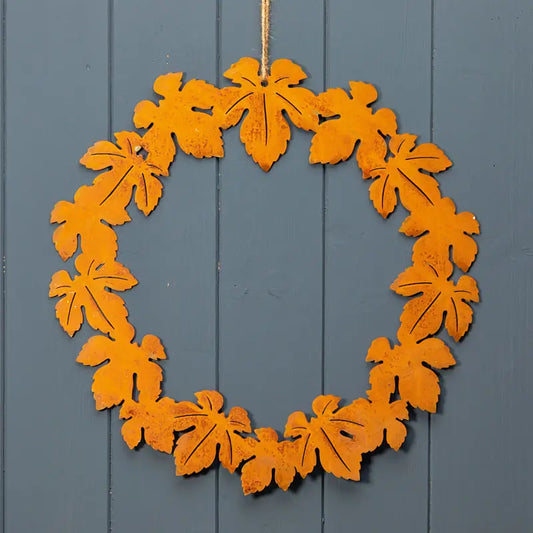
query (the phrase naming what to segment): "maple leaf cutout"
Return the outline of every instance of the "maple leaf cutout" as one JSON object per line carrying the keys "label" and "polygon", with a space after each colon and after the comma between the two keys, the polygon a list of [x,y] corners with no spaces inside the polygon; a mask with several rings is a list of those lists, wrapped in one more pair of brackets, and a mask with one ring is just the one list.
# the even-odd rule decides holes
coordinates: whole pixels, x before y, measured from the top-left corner
{"label": "maple leaf cutout", "polygon": [[316,450],[318,450],[321,464],[324,470],[338,477],[357,481],[360,477],[360,465],[363,451],[360,444],[353,437],[357,432],[362,430],[362,425],[355,420],[355,412],[353,406],[338,408],[340,398],[330,395],[317,397],[313,402],[312,407],[316,417],[311,417],[309,421],[303,412],[295,412],[290,415],[285,429],[285,437],[298,438],[299,447],[296,459],[296,468],[300,475],[304,478],[314,470],[317,461]]}
{"label": "maple leaf cutout", "polygon": [[295,468],[297,447],[294,441],[278,441],[278,433],[271,428],[260,428],[255,430],[258,440],[246,439],[253,457],[242,466],[241,480],[243,491],[245,495],[262,491],[271,484],[273,477],[276,484],[286,492],[294,479],[296,472]]}
{"label": "maple leaf cutout", "polygon": [[409,419],[406,402],[400,399],[389,404],[389,396],[383,397],[370,394],[371,401],[366,399],[357,399],[350,406],[353,412],[353,419],[364,428],[355,430],[355,438],[364,453],[373,451],[381,445],[385,438],[389,446],[397,451],[401,446],[405,440],[407,433],[407,427],[400,421]]}
{"label": "maple leaf cutout", "polygon": [[126,337],[131,334],[132,327],[127,321],[128,312],[122,299],[108,290],[124,291],[136,285],[137,281],[131,274],[127,268],[116,262],[101,264],[83,253],[77,257],[75,263],[76,268],[80,274],[72,279],[67,271],[63,270],[55,273],[51,280],[49,296],[53,297],[64,296],[55,304],[56,315],[63,329],[71,336],[80,329],[83,320],[82,307],[88,322],[94,329],[110,335],[114,338],[121,336]]}
{"label": "maple leaf cutout", "polygon": [[370,170],[370,177],[375,178],[370,187],[370,197],[377,211],[385,218],[393,212],[397,204],[397,191],[402,203],[410,212],[427,205],[432,205],[440,199],[439,184],[433,177],[423,171],[436,173],[441,172],[453,165],[444,152],[435,145],[430,143],[423,144],[416,146],[417,136],[408,134],[394,136],[390,139],[389,148],[391,155],[385,163]]}
{"label": "maple leaf cutout", "polygon": [[441,339],[426,339],[419,343],[415,343],[410,337],[406,337],[401,344],[392,348],[387,338],[379,338],[373,341],[369,349],[366,360],[370,362],[380,363],[373,368],[370,373],[370,382],[373,390],[385,391],[389,395],[395,392],[397,378],[400,397],[416,408],[435,413],[440,393],[439,378],[437,374],[427,366],[439,369],[448,368],[455,365],[455,361],[449,349]]}
{"label": "maple leaf cutout", "polygon": [[247,412],[242,408],[233,406],[227,417],[221,411],[224,403],[222,395],[216,391],[203,391],[195,394],[199,405],[189,402],[179,402],[175,419],[175,429],[181,431],[193,429],[179,437],[174,453],[177,475],[186,475],[196,473],[210,466],[214,461],[218,453],[219,460],[224,467],[233,473],[243,459],[245,450],[245,439],[238,433],[251,433],[251,427]]}
{"label": "maple leaf cutout", "polygon": [[120,418],[126,420],[123,425],[121,431],[124,440],[131,450],[139,445],[143,437],[146,443],[154,449],[168,454],[172,453],[175,440],[175,418],[178,414],[178,403],[167,396],[156,401],[146,401],[139,403],[132,400],[125,401],[120,411]]}
{"label": "maple leaf cutout", "polygon": [[157,105],[150,101],[142,101],[136,106],[134,114],[134,125],[139,128],[150,128],[141,141],[143,148],[149,152],[148,161],[162,168],[168,168],[176,153],[176,148],[173,137],[174,135],[182,151],[197,158],[210,157],[224,157],[222,135],[217,120],[207,112],[214,106],[219,90],[205,81],[193,79],[182,86],[183,73],[170,73],[158,77],[154,83],[154,92],[163,97]]}
{"label": "maple leaf cutout", "polygon": [[371,169],[382,166],[387,153],[387,145],[384,135],[396,135],[397,127],[395,115],[390,109],[380,109],[374,113],[370,106],[377,100],[378,94],[374,86],[369,83],[350,81],[351,97],[342,89],[338,88],[330,89],[318,95],[320,114],[325,117],[335,117],[320,124],[312,141],[309,163],[335,164],[348,159],[353,152],[358,142],[357,161],[363,173],[364,179],[368,177]]}
{"label": "maple leaf cutout", "polygon": [[92,186],[83,186],[78,189],[74,198],[74,203],[63,201],[57,203],[51,213],[50,222],[61,224],[53,233],[53,241],[57,251],[63,260],[70,258],[76,251],[78,247],[78,237],[80,237],[81,248],[84,253],[99,260],[106,261],[114,260],[117,250],[117,236],[113,229],[106,224],[120,225],[131,220],[128,213],[114,201],[104,202],[106,192],[104,187],[99,183]]}
{"label": "maple leaf cutout", "polygon": [[469,212],[464,212],[457,214],[455,205],[450,198],[442,198],[431,205],[418,209],[405,219],[399,231],[409,236],[417,237],[422,235],[413,246],[413,261],[420,261],[437,262],[443,259],[448,260],[450,247],[452,248],[452,258],[454,263],[466,273],[474,261],[477,253],[477,244],[471,236],[473,234],[479,234],[479,224],[473,214]]}
{"label": "maple leaf cutout", "polygon": [[94,144],[81,159],[80,163],[92,170],[102,170],[106,168],[111,168],[111,170],[102,174],[96,178],[95,183],[100,185],[105,191],[105,195],[100,201],[99,205],[104,206],[111,201],[123,208],[129,204],[134,186],[136,188],[135,203],[146,216],[156,207],[162,194],[162,184],[156,176],[168,175],[167,171],[146,160],[139,153],[143,143],[142,139],[137,133],[124,131],[115,133],[116,144],[108,141],[100,141]]}
{"label": "maple leaf cutout", "polygon": [[220,90],[217,114],[221,127],[225,129],[235,125],[240,121],[244,112],[249,111],[241,124],[240,137],[245,146],[247,152],[265,172],[285,153],[291,134],[290,127],[283,114],[284,110],[294,125],[305,130],[314,130],[318,125],[318,113],[316,109],[316,96],[310,90],[300,87],[293,87],[308,77],[300,66],[287,59],[280,59],[273,62],[266,83],[262,84],[259,74],[260,65],[257,60],[249,57],[241,59],[223,74],[241,87],[227,87]]}
{"label": "maple leaf cutout", "polygon": [[417,341],[434,334],[438,331],[446,314],[444,325],[451,337],[458,341],[465,335],[472,321],[473,309],[465,302],[479,302],[479,295],[476,281],[471,277],[466,275],[461,277],[455,285],[449,278],[453,272],[453,267],[449,261],[442,266],[429,263],[417,263],[399,275],[390,288],[402,296],[411,296],[421,293],[421,296],[411,299],[405,306],[400,319],[402,325],[398,333],[403,337],[411,336]]}
{"label": "maple leaf cutout", "polygon": [[98,366],[108,360],[108,363],[96,370],[93,379],[92,391],[94,395],[97,411],[119,405],[123,401],[132,398],[134,375],[136,379],[136,388],[139,393],[139,402],[157,399],[161,392],[161,384],[163,377],[162,369],[154,360],[166,359],[164,349],[159,339],[152,335],[148,335],[142,339],[141,347],[127,338],[113,340],[103,336],[94,336],[85,344],[77,358],[77,362],[81,363],[87,366]]}

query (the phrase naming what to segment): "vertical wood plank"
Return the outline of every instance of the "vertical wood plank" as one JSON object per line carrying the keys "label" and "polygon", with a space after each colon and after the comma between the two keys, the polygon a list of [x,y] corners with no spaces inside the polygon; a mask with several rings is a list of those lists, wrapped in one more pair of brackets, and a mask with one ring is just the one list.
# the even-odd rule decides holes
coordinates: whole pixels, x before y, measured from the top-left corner
{"label": "vertical wood plank", "polygon": [[[95,412],[90,390],[91,372],[75,363],[76,353],[91,330],[84,329],[73,342],[60,330],[46,295],[50,274],[64,266],[51,245],[50,208],[94,177],[76,161],[95,140],[106,138],[109,118],[115,131],[132,128],[131,117],[137,101],[153,97],[151,86],[156,76],[173,70],[216,83],[216,2],[116,0],[3,0],[8,31],[0,36],[6,61],[1,70],[0,122],[9,128],[0,151],[3,185],[2,246],[7,266],[3,345],[6,390],[2,391],[4,463],[5,532],[106,532],[108,469],[111,465],[111,529],[116,532],[167,531],[352,532],[355,524],[370,531],[426,532],[428,496],[431,532],[526,531],[533,520],[531,505],[533,461],[527,447],[530,437],[532,314],[532,141],[533,47],[531,40],[533,8],[527,0],[484,0],[435,2],[434,141],[447,151],[456,165],[440,179],[443,192],[456,200],[460,210],[473,210],[482,223],[479,260],[472,272],[481,285],[483,302],[477,310],[473,332],[453,350],[460,365],[442,374],[443,394],[439,413],[432,417],[429,451],[427,418],[419,414],[411,423],[406,452],[381,451],[364,465],[363,482],[354,484],[327,476],[322,500],[320,476],[311,477],[286,495],[277,489],[258,497],[243,497],[238,478],[221,471],[217,490],[215,471],[186,480],[174,476],[172,458],[145,448],[131,453],[121,439],[117,410],[113,414],[109,457],[106,414]],[[236,128],[226,133],[226,157],[220,164],[220,372],[217,377],[216,338],[216,162],[193,160],[179,153],[159,209],[147,220],[132,209],[133,223],[119,229],[119,257],[142,282],[125,296],[139,336],[149,333],[161,336],[171,359],[165,363],[167,395],[190,400],[194,391],[219,385],[229,404],[249,408],[256,426],[270,425],[282,431],[287,415],[296,408],[308,411],[322,384],[322,168],[307,165],[310,135],[296,130],[286,155],[265,175],[245,153]],[[412,241],[396,234],[403,212],[383,222],[368,201],[368,188],[352,161],[327,170],[325,232],[325,391],[352,400],[368,388],[367,348],[375,336],[393,337],[404,301],[386,288],[410,259]],[[382,104],[397,111],[401,129],[430,140],[431,3],[424,0],[328,0],[326,83],[332,88],[357,78],[377,85]],[[311,75],[304,85],[322,91],[324,0],[273,2],[272,57],[291,57]],[[219,0],[223,17],[221,62],[222,71],[243,55],[260,56],[259,1]],[[108,114],[108,7],[114,5],[110,118]]]}
{"label": "vertical wood plank", "polygon": [[[325,392],[343,397],[349,402],[366,394],[370,366],[364,362],[367,350],[374,338],[385,336],[394,340],[404,300],[391,292],[388,287],[400,272],[410,265],[412,241],[396,232],[406,212],[400,208],[386,222],[376,213],[369,199],[367,186],[353,158],[347,162],[327,169],[326,194],[325,327]],[[359,80],[374,83],[380,94],[379,107],[390,107],[397,113],[401,131],[419,134],[423,142],[428,142],[430,121],[431,23],[430,3],[424,0],[364,0],[356,2],[329,0],[328,7],[326,82],[329,87],[348,87],[348,80]],[[351,532],[356,523],[373,531],[404,531],[414,533],[426,530],[428,428],[426,416],[417,412],[409,424],[408,442],[399,454],[387,448],[363,461],[361,483],[353,483],[327,476],[325,483],[325,532]]]}
{"label": "vertical wood plank", "polygon": [[473,0],[469,2],[451,0],[444,3],[436,2],[435,25],[435,136],[451,153],[456,164],[443,181],[444,191],[456,199],[460,210],[474,211],[481,223],[480,254],[471,274],[478,279],[483,303],[475,310],[473,330],[455,350],[460,365],[444,377],[445,398],[442,408],[443,416],[434,417],[432,425],[432,479],[431,526],[433,532],[466,531],[500,532],[529,530],[533,521],[533,512],[531,504],[533,461],[528,445],[531,439],[533,316],[532,311],[533,223],[531,170],[533,166],[533,110],[531,103],[533,92],[533,47],[531,36],[533,5],[526,1]]}
{"label": "vertical wood plank", "polygon": [[[139,338],[146,334],[155,334],[163,340],[169,358],[164,364],[166,394],[178,400],[194,400],[194,391],[215,388],[216,202],[216,173],[214,160],[198,160],[184,154],[179,149],[169,177],[164,179],[164,195],[157,209],[147,218],[131,207],[133,222],[121,228],[119,239],[119,257],[139,278],[141,284],[127,295],[128,308]],[[133,109],[139,100],[156,98],[152,91],[152,85],[157,76],[171,72],[185,72],[185,81],[197,78],[216,84],[216,2],[156,1],[129,0],[115,2],[113,34],[113,90],[112,123],[114,132],[132,128]],[[187,479],[175,477],[173,457],[155,451],[146,446],[135,452],[129,450],[120,435],[121,424],[115,411],[112,426],[112,528],[114,532],[155,531],[159,533],[181,531],[204,533],[215,530],[215,471]]]}
{"label": "vertical wood plank", "polygon": [[[226,155],[220,166],[221,202],[220,249],[220,388],[230,405],[242,405],[252,414],[255,427],[272,426],[282,433],[289,412],[301,409],[308,411],[313,398],[321,392],[322,330],[322,168],[307,164],[310,135],[295,129],[286,153],[267,175],[246,154],[240,142],[238,127],[226,132]],[[220,471],[220,532],[239,531],[309,533],[320,531],[321,488],[320,477],[311,477],[285,495],[278,489],[257,497],[243,497],[239,477]],[[302,65],[309,76],[304,85],[319,92],[322,88],[323,0],[295,0],[272,3],[271,43],[272,59],[287,57]],[[222,1],[222,66],[224,70],[243,56],[260,57],[260,1]]]}
{"label": "vertical wood plank", "polygon": [[7,129],[5,240],[7,273],[5,363],[6,372],[5,409],[7,429],[5,436],[5,532],[12,533],[23,531],[58,532],[100,532],[106,530],[106,420],[94,410],[87,373],[74,361],[86,331],[72,342],[60,328],[52,310],[55,302],[47,298],[49,280],[53,272],[66,267],[52,247],[52,229],[48,222],[51,209],[58,200],[71,198],[78,187],[91,179],[91,175],[79,166],[77,161],[93,138],[105,137],[107,129],[107,42],[101,37],[107,25],[107,4],[105,0],[51,0],[45,3],[26,0],[7,0],[6,94],[8,106],[5,117]]}
{"label": "vertical wood plank", "polygon": [[5,467],[4,455],[5,449],[5,324],[5,315],[6,311],[5,300],[5,179],[5,108],[6,104],[5,75],[6,22],[5,11],[5,1],[1,0],[0,5],[0,269],[0,388],[0,470],[1,474],[0,483],[0,530],[5,531],[4,512],[5,481],[4,477]]}

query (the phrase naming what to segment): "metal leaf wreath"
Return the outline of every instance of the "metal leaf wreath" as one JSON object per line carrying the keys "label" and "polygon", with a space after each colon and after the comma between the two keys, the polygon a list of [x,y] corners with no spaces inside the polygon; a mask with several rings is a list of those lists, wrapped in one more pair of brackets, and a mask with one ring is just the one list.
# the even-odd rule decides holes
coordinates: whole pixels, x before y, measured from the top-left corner
{"label": "metal leaf wreath", "polygon": [[[72,337],[80,328],[84,319],[103,335],[93,336],[83,347],[76,361],[88,366],[97,366],[92,387],[98,411],[121,405],[122,435],[130,449],[144,442],[156,450],[174,455],[177,475],[193,474],[211,466],[217,459],[230,473],[240,468],[244,494],[260,492],[273,482],[286,491],[298,473],[303,479],[317,467],[317,457],[324,471],[345,479],[359,480],[362,454],[372,452],[384,442],[397,451],[405,440],[409,406],[435,413],[440,391],[438,375],[430,368],[443,369],[456,364],[447,344],[434,337],[442,325],[456,342],[465,335],[472,321],[471,303],[479,300],[475,279],[464,274],[456,283],[450,279],[455,265],[466,273],[476,258],[477,246],[471,235],[480,231],[473,213],[457,213],[453,200],[441,196],[438,183],[431,174],[445,171],[452,163],[435,144],[418,144],[416,135],[398,133],[395,115],[390,109],[373,110],[378,91],[370,84],[350,81],[350,93],[337,87],[318,95],[298,85],[307,77],[300,67],[288,59],[277,60],[262,77],[259,61],[243,57],[224,74],[236,85],[220,89],[201,80],[192,80],[183,85],[181,72],[158,77],[153,88],[161,98],[158,104],[143,100],[135,109],[134,125],[147,130],[143,137],[134,132],[116,132],[116,142],[101,141],[91,146],[80,162],[91,170],[102,171],[90,186],[79,187],[72,202],[60,201],[53,209],[50,222],[59,224],[53,235],[54,245],[64,261],[80,251],[74,263],[79,274],[72,278],[65,269],[53,275],[49,296],[59,298],[55,312],[63,329]],[[413,247],[412,265],[399,275],[390,288],[409,299],[401,314],[396,346],[383,337],[372,342],[366,360],[377,364],[371,369],[368,395],[340,408],[340,398],[331,395],[319,396],[313,402],[314,417],[309,418],[300,410],[289,415],[283,441],[272,428],[252,428],[246,409],[234,407],[225,415],[222,395],[216,391],[198,391],[196,403],[161,396],[162,370],[158,361],[167,358],[161,340],[149,334],[138,344],[123,299],[116,293],[132,288],[138,282],[126,267],[116,261],[117,237],[113,227],[131,221],[126,209],[133,195],[137,207],[148,216],[157,205],[162,194],[161,176],[166,176],[176,153],[174,135],[181,150],[198,158],[224,156],[222,131],[241,122],[240,136],[249,155],[267,172],[286,150],[291,132],[286,116],[296,127],[314,132],[310,153],[310,163],[334,164],[348,159],[354,151],[364,179],[370,179],[370,200],[384,218],[394,211],[398,201],[410,212],[399,231],[417,239]]]}

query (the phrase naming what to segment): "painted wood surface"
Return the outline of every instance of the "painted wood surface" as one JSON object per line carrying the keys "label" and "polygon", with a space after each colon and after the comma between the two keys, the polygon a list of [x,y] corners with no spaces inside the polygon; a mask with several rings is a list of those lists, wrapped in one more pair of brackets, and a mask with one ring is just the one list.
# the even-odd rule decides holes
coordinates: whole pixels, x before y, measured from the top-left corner
{"label": "painted wood surface", "polygon": [[[131,453],[122,442],[117,414],[96,413],[90,393],[91,373],[73,360],[89,330],[71,342],[60,330],[46,295],[50,275],[62,265],[52,246],[48,214],[55,201],[68,198],[92,176],[76,163],[88,146],[115,131],[131,129],[134,103],[152,96],[152,81],[160,74],[173,71],[223,84],[222,74],[238,57],[260,55],[259,2],[240,0],[48,0],[3,0],[0,81],[2,252],[1,389],[2,530],[7,533],[44,532],[313,532],[474,532],[529,531],[532,522],[533,464],[527,445],[532,436],[530,383],[533,377],[533,179],[533,105],[532,4],[527,0],[433,0],[300,0],[273,2],[272,55],[297,60],[310,75],[307,86],[317,91],[356,79],[376,84],[382,104],[397,111],[401,128],[443,146],[456,165],[440,179],[443,191],[455,199],[460,209],[475,211],[482,225],[479,259],[473,270],[483,293],[472,333],[454,349],[459,366],[443,374],[443,400],[436,415],[413,418],[405,452],[379,451],[365,464],[362,483],[356,484],[317,474],[286,494],[276,490],[257,497],[242,496],[238,477],[214,470],[188,480],[174,477],[171,458],[146,448]],[[326,169],[306,163],[310,135],[297,131],[286,155],[266,175],[246,156],[235,129],[225,133],[226,157],[221,162],[193,160],[179,153],[159,208],[147,219],[132,212],[135,223],[119,229],[120,256],[142,282],[125,296],[139,334],[154,333],[163,339],[170,359],[165,363],[165,392],[178,399],[190,399],[195,390],[219,387],[231,404],[248,407],[256,425],[270,425],[281,431],[288,412],[309,409],[312,398],[323,391],[352,399],[367,390],[366,350],[375,336],[394,335],[403,301],[386,288],[410,259],[409,242],[397,232],[401,217],[396,213],[386,224],[371,208],[367,188],[353,162]]]}

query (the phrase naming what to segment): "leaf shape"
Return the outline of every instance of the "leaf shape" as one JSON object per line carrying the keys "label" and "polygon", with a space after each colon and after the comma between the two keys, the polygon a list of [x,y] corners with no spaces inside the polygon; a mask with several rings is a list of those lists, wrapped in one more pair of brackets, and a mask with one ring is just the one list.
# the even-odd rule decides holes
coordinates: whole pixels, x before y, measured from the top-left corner
{"label": "leaf shape", "polygon": [[203,391],[195,394],[199,405],[189,402],[179,402],[175,421],[175,428],[180,431],[193,429],[179,437],[174,453],[177,475],[184,475],[196,473],[210,466],[216,458],[218,449],[218,456],[222,465],[231,472],[234,472],[238,465],[242,462],[245,450],[245,441],[238,433],[251,433],[250,421],[246,411],[239,407],[232,407],[227,418],[221,411],[223,407],[223,396],[216,391]]}
{"label": "leaf shape", "polygon": [[468,271],[475,259],[477,252],[477,244],[471,236],[473,234],[479,234],[479,224],[473,214],[469,212],[464,212],[457,214],[455,205],[450,198],[442,198],[431,205],[418,209],[405,219],[399,231],[406,235],[415,237],[422,235],[413,246],[413,260],[435,262],[443,259],[448,260],[450,247],[452,248],[452,258],[455,264],[465,272]]}
{"label": "leaf shape", "polygon": [[59,254],[64,261],[70,258],[76,251],[78,247],[78,237],[80,237],[82,251],[89,256],[102,261],[113,261],[117,251],[117,236],[113,229],[106,224],[120,225],[131,220],[129,216],[122,206],[113,201],[104,202],[106,192],[102,184],[96,184],[92,186],[83,186],[79,188],[74,197],[74,203],[61,201],[56,204],[51,214],[50,222],[61,224],[53,233],[53,242]]}
{"label": "leaf shape", "polygon": [[443,266],[427,262],[416,263],[401,274],[391,286],[392,290],[404,296],[411,296],[422,293],[422,295],[412,299],[406,304],[400,320],[402,324],[398,335],[405,336],[412,336],[417,341],[437,332],[442,323],[446,313],[445,326],[449,334],[457,341],[465,335],[472,321],[472,309],[466,302],[479,302],[479,294],[475,280],[469,276],[462,276],[456,284],[448,279],[452,273],[453,267],[449,261]]}
{"label": "leaf shape", "polygon": [[132,399],[134,376],[136,376],[136,387],[139,393],[139,402],[155,401],[161,393],[161,384],[163,377],[162,368],[153,361],[166,358],[163,346],[158,338],[152,335],[146,335],[140,346],[129,339],[112,340],[103,336],[93,336],[83,347],[76,361],[87,366],[97,366],[107,361],[109,362],[94,373],[92,389],[98,411],[121,404],[123,400]]}
{"label": "leaf shape", "polygon": [[170,73],[158,77],[154,83],[154,92],[163,97],[157,105],[149,101],[141,101],[135,108],[134,123],[137,128],[150,128],[142,140],[142,147],[149,152],[148,162],[166,169],[173,160],[176,152],[173,136],[175,136],[182,151],[197,158],[210,157],[222,157],[224,153],[222,137],[218,122],[213,116],[200,110],[209,111],[213,106],[218,94],[218,89],[204,81],[193,79],[182,86],[183,73]]}
{"label": "leaf shape", "polygon": [[278,442],[278,434],[272,428],[262,428],[254,430],[259,440],[245,439],[254,456],[242,466],[241,479],[244,495],[262,491],[271,484],[273,476],[277,485],[285,491],[289,488],[294,479],[296,472],[295,468],[297,447],[294,441],[284,441]]}
{"label": "leaf shape", "polygon": [[73,279],[64,269],[54,274],[50,286],[49,297],[63,296],[56,305],[56,315],[63,329],[71,336],[80,329],[83,319],[82,308],[84,308],[87,321],[93,328],[109,335],[116,339],[120,337],[132,338],[132,327],[127,321],[128,314],[123,299],[105,289],[120,291],[127,290],[137,284],[137,280],[133,277],[127,268],[117,262],[107,263],[100,263],[85,254],[76,257],[75,265],[80,274]]}
{"label": "leaf shape", "polygon": [[353,402],[351,407],[354,413],[354,420],[360,424],[364,429],[357,432],[355,437],[364,452],[369,452],[373,451],[382,444],[385,437],[389,446],[397,451],[401,446],[405,440],[407,433],[407,428],[401,421],[409,418],[405,401],[400,400],[389,403],[389,397],[382,397],[370,394],[371,401],[366,399],[358,399]]}
{"label": "leaf shape", "polygon": [[175,417],[179,412],[177,402],[170,398],[165,397],[155,401],[147,401],[140,403],[130,400],[125,401],[120,412],[120,418],[125,420],[121,432],[126,444],[132,449],[139,445],[144,435],[145,442],[154,449],[168,454],[172,453],[175,440]]}
{"label": "leaf shape", "polygon": [[416,146],[417,136],[408,134],[394,136],[390,139],[389,148],[391,155],[384,164],[370,170],[370,177],[375,178],[370,188],[370,197],[377,211],[385,218],[393,212],[397,203],[397,191],[402,203],[407,210],[414,211],[427,205],[432,205],[440,199],[440,195],[438,182],[431,176],[422,171],[438,173],[445,170],[452,165],[451,161],[436,145],[429,143]]}
{"label": "leaf shape", "polygon": [[312,407],[316,417],[312,417],[308,420],[304,412],[295,412],[290,415],[285,429],[285,437],[298,438],[299,447],[296,464],[296,469],[304,479],[315,468],[317,459],[316,452],[318,450],[320,462],[325,471],[333,474],[338,477],[358,481],[360,476],[360,464],[362,457],[362,449],[360,445],[353,437],[363,427],[355,419],[355,414],[353,406],[338,408],[340,398],[330,395],[317,397],[313,402]]}
{"label": "leaf shape", "polygon": [[359,141],[357,160],[365,178],[369,177],[371,169],[382,166],[387,153],[387,145],[384,135],[393,136],[397,130],[397,125],[394,113],[389,109],[380,109],[374,113],[370,105],[377,100],[378,94],[374,86],[367,83],[351,81],[350,86],[351,90],[349,96],[342,88],[330,89],[318,96],[320,114],[325,117],[335,117],[320,124],[312,141],[310,156],[310,163],[334,164],[349,159]]}
{"label": "leaf shape", "polygon": [[318,113],[316,109],[316,96],[310,90],[300,87],[293,87],[308,77],[300,67],[288,59],[280,59],[273,62],[266,82],[262,83],[259,73],[260,63],[252,58],[242,58],[223,74],[241,87],[228,87],[220,89],[219,104],[217,108],[217,115],[221,125],[225,129],[238,123],[247,109],[248,113],[241,124],[240,137],[245,146],[247,152],[265,172],[285,153],[291,134],[289,125],[283,114],[284,110],[294,125],[305,130],[314,130],[318,125]]}
{"label": "leaf shape", "polygon": [[162,184],[156,176],[168,175],[167,170],[145,160],[143,156],[138,153],[142,148],[143,140],[137,133],[124,131],[115,133],[116,144],[106,141],[100,141],[94,144],[81,159],[80,163],[92,170],[101,170],[107,168],[112,169],[96,178],[95,183],[101,184],[106,192],[100,204],[101,206],[112,199],[122,207],[129,205],[134,186],[136,188],[135,202],[139,209],[146,215],[153,211],[162,195]]}
{"label": "leaf shape", "polygon": [[387,338],[379,338],[374,340],[368,352],[366,360],[381,364],[374,367],[370,373],[370,382],[372,386],[372,390],[383,391],[390,395],[394,392],[396,387],[395,380],[398,379],[398,387],[401,398],[415,407],[432,413],[436,412],[436,407],[440,393],[439,379],[436,373],[425,365],[440,369],[448,368],[455,365],[455,361],[449,349],[441,339],[426,339],[419,343],[415,343],[411,337],[406,337],[401,344],[392,348]]}

